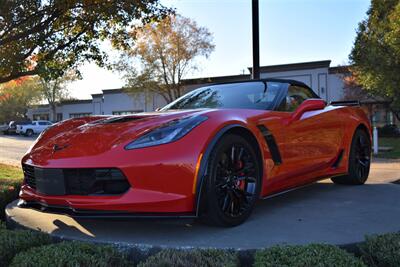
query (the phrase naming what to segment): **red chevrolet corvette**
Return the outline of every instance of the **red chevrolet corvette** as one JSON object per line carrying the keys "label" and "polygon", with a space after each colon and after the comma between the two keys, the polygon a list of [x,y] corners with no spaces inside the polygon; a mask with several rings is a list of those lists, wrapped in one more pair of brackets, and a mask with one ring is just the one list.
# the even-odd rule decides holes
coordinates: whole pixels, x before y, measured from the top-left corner
{"label": "red chevrolet corvette", "polygon": [[257,200],[311,183],[321,179],[331,178],[334,183],[358,185],[365,183],[369,173],[371,149],[371,129],[367,116],[358,106],[342,102],[328,105],[303,83],[287,80],[266,79],[262,80],[210,85],[190,92],[156,112],[122,116],[95,116],[65,120],[51,127],[42,134],[22,159],[25,181],[20,194],[20,205],[40,209],[44,211],[65,213],[75,216],[95,216],[199,217],[212,224],[228,226],[238,225],[248,218]]}

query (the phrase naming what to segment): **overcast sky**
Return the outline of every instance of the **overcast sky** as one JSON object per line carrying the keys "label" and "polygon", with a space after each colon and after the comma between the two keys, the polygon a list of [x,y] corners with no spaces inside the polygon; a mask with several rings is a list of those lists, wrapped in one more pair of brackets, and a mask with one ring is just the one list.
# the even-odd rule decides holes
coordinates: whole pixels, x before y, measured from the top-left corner
{"label": "overcast sky", "polygon": [[[353,44],[358,23],[366,17],[366,12],[370,4],[368,0],[260,0],[260,66],[266,65],[281,64],[331,59],[333,66],[346,64]],[[200,60],[200,69],[186,78],[240,74],[252,65],[251,42],[251,0],[162,0],[163,5],[175,7],[178,13],[195,20],[199,25],[207,27],[214,36],[215,50],[209,58]],[[100,93],[102,89],[120,88],[124,84],[118,74],[98,67],[94,64],[86,64],[80,68],[84,78],[69,85],[73,96],[81,99],[90,98],[91,93]],[[110,51],[111,58],[114,54]]]}

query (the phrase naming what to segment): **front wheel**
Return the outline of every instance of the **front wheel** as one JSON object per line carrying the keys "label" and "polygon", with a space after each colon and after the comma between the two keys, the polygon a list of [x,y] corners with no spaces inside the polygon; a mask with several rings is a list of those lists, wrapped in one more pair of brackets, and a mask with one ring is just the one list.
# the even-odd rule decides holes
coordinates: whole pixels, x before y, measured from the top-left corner
{"label": "front wheel", "polygon": [[365,183],[368,177],[370,169],[371,157],[371,144],[369,136],[364,130],[358,129],[355,133],[352,140],[349,157],[348,168],[348,175],[341,176],[337,177],[333,177],[331,180],[335,183],[342,184],[361,185]]}
{"label": "front wheel", "polygon": [[206,179],[206,185],[204,193],[202,197],[204,206],[202,210],[202,217],[204,222],[215,225],[224,226],[235,226],[240,224],[246,220],[250,215],[259,196],[261,185],[261,167],[259,162],[257,153],[250,143],[240,136],[230,134],[221,138],[221,139],[214,148],[211,154],[208,164],[208,176]]}
{"label": "front wheel", "polygon": [[27,129],[25,135],[29,137],[33,136],[34,133],[32,129]]}

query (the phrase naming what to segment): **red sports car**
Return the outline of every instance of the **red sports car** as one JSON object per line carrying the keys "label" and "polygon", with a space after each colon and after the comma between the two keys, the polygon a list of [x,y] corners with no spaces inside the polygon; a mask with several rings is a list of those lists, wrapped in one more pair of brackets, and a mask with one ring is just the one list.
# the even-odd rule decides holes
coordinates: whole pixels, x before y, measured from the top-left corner
{"label": "red sports car", "polygon": [[33,146],[22,159],[25,181],[20,194],[20,205],[39,208],[45,211],[66,213],[75,216],[100,216],[199,217],[212,224],[228,226],[238,225],[248,218],[257,200],[311,183],[321,179],[331,178],[334,183],[359,185],[365,183],[369,173],[371,154],[371,129],[368,118],[359,106],[341,102],[328,105],[303,83],[287,80],[266,79],[262,80],[209,85],[192,91],[156,112],[122,116],[95,116],[71,119],[58,123],[42,133]]}

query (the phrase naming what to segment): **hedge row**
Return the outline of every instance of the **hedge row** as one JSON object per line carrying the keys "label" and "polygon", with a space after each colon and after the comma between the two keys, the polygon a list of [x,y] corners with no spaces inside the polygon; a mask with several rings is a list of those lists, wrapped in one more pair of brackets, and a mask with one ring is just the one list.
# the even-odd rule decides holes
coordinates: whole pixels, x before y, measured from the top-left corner
{"label": "hedge row", "polygon": [[15,256],[10,265],[14,267],[46,267],[51,266],[70,267],[83,266],[106,267],[110,266],[111,267],[130,266],[130,262],[126,258],[126,256],[110,246],[97,245],[80,242],[62,242],[62,243],[47,245],[39,247],[35,247],[27,251],[21,252]]}
{"label": "hedge row", "polygon": [[[52,244],[49,236],[35,232],[27,231],[14,231],[6,230],[0,221],[0,266],[16,266],[21,267],[36,266],[40,267],[55,266],[66,267],[71,266],[94,266],[105,267],[134,266],[125,253],[118,252],[114,247],[78,242],[64,242]],[[400,233],[394,233],[367,237],[366,241],[359,247],[362,255],[358,258],[347,252],[332,245],[313,244],[304,246],[277,246],[257,251],[254,256],[254,267],[269,266],[347,266],[351,267],[376,266],[382,266],[395,267],[400,266]],[[160,267],[175,266],[179,267],[194,266],[206,267],[217,266],[239,266],[238,256],[233,252],[208,249],[210,250],[164,250],[139,263],[138,267]]]}
{"label": "hedge row", "polygon": [[313,244],[305,246],[277,246],[262,250],[257,251],[255,255],[255,260],[254,267],[297,266],[328,266],[359,267],[366,266],[360,259],[356,258],[351,254],[333,245]]}
{"label": "hedge row", "polygon": [[[132,262],[128,260],[127,255],[117,251],[114,247],[78,242],[64,242],[53,244],[50,236],[42,233],[23,230],[10,231],[5,228],[4,223],[0,222],[0,266],[46,266],[97,266],[101,267],[112,266],[133,266]],[[347,252],[332,245],[314,244],[302,246],[298,245],[294,246],[277,246],[257,251],[254,256],[254,267],[271,266],[349,266],[400,267],[400,232],[382,235],[368,236],[360,246],[361,257],[358,258]],[[206,250],[163,250],[139,263],[139,267],[160,267],[175,266],[179,267],[194,266],[204,267],[219,266],[239,266],[238,256],[234,252],[211,249]]]}
{"label": "hedge row", "polygon": [[400,233],[391,233],[387,234],[370,236],[367,236],[365,242],[360,245],[360,249],[362,254],[362,259],[370,266],[384,267],[385,266],[400,266]]}
{"label": "hedge row", "polygon": [[0,225],[0,266],[7,266],[17,253],[30,249],[34,247],[45,245],[51,243],[51,239],[49,235],[36,232],[22,230],[16,231],[11,231],[5,229],[4,225]]}

